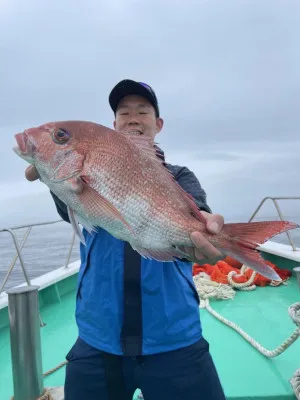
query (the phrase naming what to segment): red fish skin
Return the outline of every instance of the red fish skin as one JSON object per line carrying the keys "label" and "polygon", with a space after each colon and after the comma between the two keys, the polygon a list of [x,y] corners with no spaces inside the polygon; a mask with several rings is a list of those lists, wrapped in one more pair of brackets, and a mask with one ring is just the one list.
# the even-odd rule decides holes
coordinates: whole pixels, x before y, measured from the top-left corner
{"label": "red fish skin", "polygon": [[42,125],[36,128],[27,129],[24,133],[15,135],[19,148],[15,150],[18,154],[36,167],[43,182],[69,207],[73,217],[89,230],[100,226],[117,238],[128,241],[141,255],[163,261],[170,261],[177,257],[184,257],[178,248],[185,246],[194,246],[189,235],[196,230],[202,232],[214,246],[225,254],[232,256],[271,279],[276,278],[274,270],[267,266],[256,247],[278,234],[299,226],[291,222],[281,221],[273,221],[237,224],[225,224],[221,232],[215,236],[206,231],[205,219],[190,196],[181,188],[156,156],[154,147],[149,138],[115,131],[102,125],[84,121],[60,121]]}

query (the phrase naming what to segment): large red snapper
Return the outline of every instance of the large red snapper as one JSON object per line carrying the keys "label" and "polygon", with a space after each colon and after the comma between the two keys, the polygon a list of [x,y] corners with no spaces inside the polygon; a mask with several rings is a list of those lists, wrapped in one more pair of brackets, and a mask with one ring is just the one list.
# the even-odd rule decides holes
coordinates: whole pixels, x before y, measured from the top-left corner
{"label": "large red snapper", "polygon": [[97,227],[101,227],[117,238],[129,242],[133,248],[143,256],[169,262],[175,257],[183,258],[184,254],[178,249],[184,246],[193,246],[190,236],[191,231],[201,231],[212,244],[225,255],[230,255],[270,279],[281,280],[275,271],[267,265],[257,249],[258,245],[280,233],[298,227],[295,223],[283,221],[274,221],[232,224],[226,224],[218,235],[209,234],[205,227],[205,219],[193,200],[178,184],[157,156],[151,140],[145,136],[121,133],[95,123],[78,121],[51,122],[15,135],[18,146],[14,150],[21,157],[36,167],[43,182],[67,205],[70,219],[75,230],[84,242],[78,222],[90,232]]}

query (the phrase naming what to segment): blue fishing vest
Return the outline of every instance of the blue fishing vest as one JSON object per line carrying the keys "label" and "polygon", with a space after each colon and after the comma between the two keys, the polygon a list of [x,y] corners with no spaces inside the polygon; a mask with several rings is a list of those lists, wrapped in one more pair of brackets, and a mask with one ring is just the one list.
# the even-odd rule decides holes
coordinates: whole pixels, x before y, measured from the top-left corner
{"label": "blue fishing vest", "polygon": [[[91,235],[84,232],[87,243],[87,247],[81,246],[81,252],[82,262],[79,274],[77,294],[76,319],[79,329],[79,335],[85,342],[98,349],[114,354],[123,355],[121,343],[121,333],[123,321],[123,313],[125,300],[124,296],[124,242],[114,238],[103,229]],[[199,312],[199,298],[193,282],[191,263],[183,262],[162,262],[141,258],[141,277],[140,281],[142,302],[142,354],[152,354],[172,350],[192,344],[201,338],[201,328]]]}

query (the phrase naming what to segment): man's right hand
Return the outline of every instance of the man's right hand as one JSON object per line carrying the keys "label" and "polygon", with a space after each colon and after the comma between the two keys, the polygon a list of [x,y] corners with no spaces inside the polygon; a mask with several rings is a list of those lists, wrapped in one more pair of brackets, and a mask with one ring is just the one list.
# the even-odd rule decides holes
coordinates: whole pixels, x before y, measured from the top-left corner
{"label": "man's right hand", "polygon": [[39,175],[37,169],[33,166],[31,165],[27,167],[25,171],[25,175],[26,179],[30,181],[34,181],[38,179],[39,179]]}

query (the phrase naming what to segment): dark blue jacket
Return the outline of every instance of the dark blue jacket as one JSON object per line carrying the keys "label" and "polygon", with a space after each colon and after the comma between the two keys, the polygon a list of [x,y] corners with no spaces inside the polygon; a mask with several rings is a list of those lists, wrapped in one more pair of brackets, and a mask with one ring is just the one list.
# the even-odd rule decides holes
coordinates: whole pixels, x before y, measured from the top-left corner
{"label": "dark blue jacket", "polygon": [[[186,261],[160,262],[143,258],[136,254],[127,243],[117,239],[102,229],[90,235],[86,230],[82,230],[86,240],[86,246],[80,245],[81,263],[78,280],[76,311],[76,319],[79,330],[79,336],[86,342],[96,348],[113,354],[126,355],[152,354],[172,350],[193,344],[201,338],[202,332],[199,313],[199,299],[194,285],[192,273],[192,264]],[[206,195],[196,177],[188,168],[173,165],[165,164],[182,188],[192,195],[200,209],[211,212],[206,202]],[[58,213],[65,221],[69,222],[66,207],[52,192]]]}

